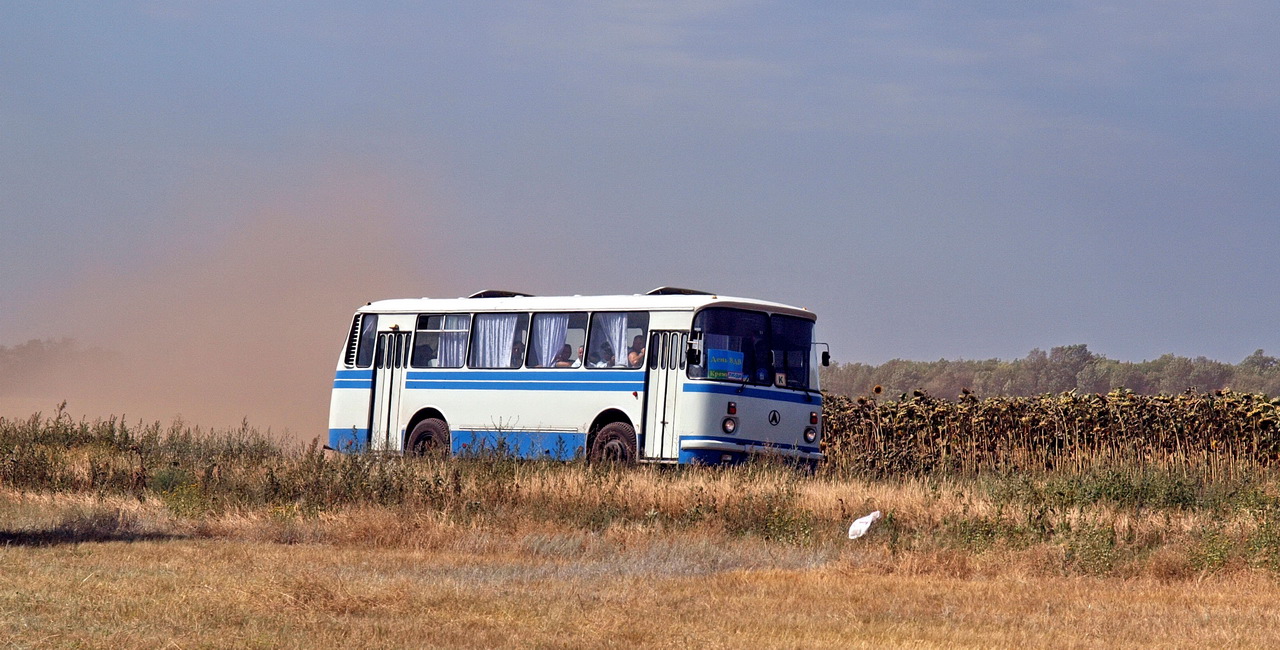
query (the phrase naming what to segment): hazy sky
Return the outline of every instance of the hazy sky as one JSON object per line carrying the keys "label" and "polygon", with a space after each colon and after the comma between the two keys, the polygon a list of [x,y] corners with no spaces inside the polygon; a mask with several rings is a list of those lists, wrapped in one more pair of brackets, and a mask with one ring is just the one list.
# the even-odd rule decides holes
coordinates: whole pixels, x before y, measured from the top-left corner
{"label": "hazy sky", "polygon": [[[148,347],[160,331],[176,359],[204,351],[242,369],[234,348],[288,376],[325,374],[337,358],[351,309],[367,300],[404,295],[459,296],[487,287],[542,293],[633,293],[668,284],[775,300],[812,308],[837,361],[1022,357],[1032,348],[1081,343],[1111,358],[1137,361],[1171,353],[1237,362],[1259,347],[1280,354],[1280,301],[1272,295],[1280,267],[1280,4],[1268,1],[1214,2],[591,2],[568,3],[266,2],[6,2],[0,5],[0,346],[61,335],[106,348],[135,331],[134,347]],[[297,339],[290,355],[264,360],[262,339]],[[220,348],[201,341],[237,333]]]}

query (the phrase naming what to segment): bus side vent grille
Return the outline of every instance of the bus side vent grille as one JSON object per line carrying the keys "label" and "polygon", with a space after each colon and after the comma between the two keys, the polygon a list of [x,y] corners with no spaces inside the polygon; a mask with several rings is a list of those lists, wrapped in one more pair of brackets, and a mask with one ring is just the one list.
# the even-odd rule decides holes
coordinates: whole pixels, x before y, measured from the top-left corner
{"label": "bus side vent grille", "polygon": [[344,364],[349,367],[353,367],[356,362],[360,330],[363,314],[356,314],[353,320],[347,343],[344,359]]}

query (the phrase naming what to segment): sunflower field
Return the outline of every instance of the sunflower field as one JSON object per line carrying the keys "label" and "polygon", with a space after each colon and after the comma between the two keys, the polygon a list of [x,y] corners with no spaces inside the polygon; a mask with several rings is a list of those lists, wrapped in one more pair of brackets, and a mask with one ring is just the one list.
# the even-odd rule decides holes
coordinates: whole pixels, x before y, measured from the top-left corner
{"label": "sunflower field", "polygon": [[831,472],[871,476],[997,473],[1029,473],[1059,470],[1084,470],[1101,464],[1167,470],[1191,470],[1213,478],[1280,464],[1280,398],[1225,390],[1203,393],[1191,391],[1174,395],[1140,395],[1121,388],[1106,394],[1068,392],[1030,397],[978,397],[966,391],[955,400],[939,399],[919,391],[888,401],[875,394],[854,398],[828,393],[824,403],[825,431],[823,445]]}

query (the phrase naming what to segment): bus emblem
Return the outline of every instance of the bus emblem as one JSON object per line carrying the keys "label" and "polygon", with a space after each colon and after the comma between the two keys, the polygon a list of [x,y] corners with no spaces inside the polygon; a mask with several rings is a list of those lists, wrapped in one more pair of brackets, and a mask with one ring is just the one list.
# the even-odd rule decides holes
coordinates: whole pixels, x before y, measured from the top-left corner
{"label": "bus emblem", "polygon": [[771,410],[768,417],[768,420],[771,425],[776,426],[780,423],[780,415],[779,411],[775,410]]}

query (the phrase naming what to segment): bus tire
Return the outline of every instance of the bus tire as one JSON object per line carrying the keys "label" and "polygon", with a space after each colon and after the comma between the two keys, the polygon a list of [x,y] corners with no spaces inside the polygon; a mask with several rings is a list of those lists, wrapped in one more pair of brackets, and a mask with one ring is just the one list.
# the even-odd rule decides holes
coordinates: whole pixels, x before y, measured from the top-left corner
{"label": "bus tire", "polygon": [[593,440],[589,454],[589,462],[594,463],[613,463],[623,465],[631,465],[637,461],[635,428],[624,422],[614,422],[606,425],[600,429]]}
{"label": "bus tire", "polygon": [[450,432],[446,423],[440,419],[430,418],[419,423],[415,426],[409,437],[409,442],[406,448],[410,455],[422,457],[443,457],[448,455],[451,450]]}

